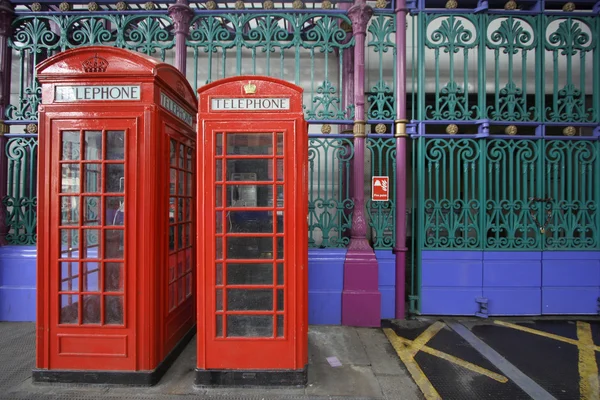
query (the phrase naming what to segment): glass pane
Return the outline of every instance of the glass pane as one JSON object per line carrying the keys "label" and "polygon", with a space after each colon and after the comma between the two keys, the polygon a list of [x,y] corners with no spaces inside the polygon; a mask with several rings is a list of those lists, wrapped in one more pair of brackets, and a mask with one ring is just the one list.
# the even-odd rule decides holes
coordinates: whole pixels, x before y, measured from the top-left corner
{"label": "glass pane", "polygon": [[96,229],[87,229],[82,231],[83,236],[82,249],[82,253],[81,258],[94,259],[98,259],[100,254],[99,245],[99,240],[100,230]]}
{"label": "glass pane", "polygon": [[279,285],[283,285],[284,283],[284,264],[280,263],[278,263],[277,266],[277,284]]}
{"label": "glass pane", "polygon": [[102,131],[85,131],[84,134],[85,141],[84,148],[84,160],[102,160]]}
{"label": "glass pane", "polygon": [[105,296],[105,305],[104,314],[105,324],[111,324],[123,325],[123,296]]}
{"label": "glass pane", "polygon": [[183,198],[178,198],[178,203],[177,220],[178,222],[182,222],[183,221],[184,213],[184,202]]}
{"label": "glass pane", "polygon": [[99,284],[100,271],[99,268],[100,264],[97,262],[83,262],[82,265],[82,281],[83,291],[100,291]]}
{"label": "glass pane", "polygon": [[270,159],[228,159],[226,164],[227,180],[230,181],[267,181],[271,180],[268,173],[268,164],[273,161]]}
{"label": "glass pane", "polygon": [[175,250],[175,227],[176,226],[172,225],[170,226],[169,227],[169,250],[171,251]]}
{"label": "glass pane", "polygon": [[182,224],[178,224],[176,228],[177,232],[177,249],[182,249],[183,247],[183,226]]}
{"label": "glass pane", "polygon": [[181,171],[179,171],[178,188],[178,194],[180,195],[184,195],[185,177],[185,172]]}
{"label": "glass pane", "polygon": [[284,337],[284,316],[282,315],[277,315],[277,337]]}
{"label": "glass pane", "polygon": [[233,311],[261,311],[273,310],[273,291],[269,289],[227,289],[227,309]]}
{"label": "glass pane", "polygon": [[189,247],[186,251],[185,260],[186,258],[186,265],[185,269],[187,273],[188,272],[192,270],[192,249],[190,248]]}
{"label": "glass pane", "polygon": [[191,224],[189,223],[187,224],[185,224],[185,241],[184,246],[186,246],[186,247],[191,245]]}
{"label": "glass pane", "polygon": [[79,225],[79,197],[64,196],[66,197],[61,197],[61,225]]}
{"label": "glass pane", "polygon": [[170,177],[169,181],[170,185],[169,184],[170,189],[169,193],[173,195],[176,194],[176,190],[177,170],[175,169],[170,169]]}
{"label": "glass pane", "polygon": [[185,199],[185,219],[186,221],[190,221],[191,219],[191,199],[187,198],[189,199]]}
{"label": "glass pane", "polygon": [[60,291],[79,291],[79,262],[61,262],[61,278]]}
{"label": "glass pane", "polygon": [[107,131],[106,146],[106,160],[124,160],[125,146],[125,131]]}
{"label": "glass pane", "polygon": [[173,282],[176,278],[176,271],[177,257],[177,253],[169,255],[169,283]]}
{"label": "glass pane", "polygon": [[62,164],[61,169],[61,193],[80,193],[80,168],[79,164]]}
{"label": "glass pane", "polygon": [[113,263],[109,262],[104,264],[104,291],[111,292],[124,292],[124,270],[123,263]]}
{"label": "glass pane", "polygon": [[277,311],[283,311],[284,309],[284,290],[282,289],[278,289],[277,292]]}
{"label": "glass pane", "polygon": [[101,192],[101,164],[84,164],[84,173],[85,179],[84,192],[90,193],[94,193]]}
{"label": "glass pane", "polygon": [[184,289],[185,291],[184,284],[185,283],[184,279],[180,278],[179,280],[178,278],[178,304],[181,304],[185,298],[185,294]]}
{"label": "glass pane", "polygon": [[268,211],[231,211],[227,213],[228,219],[227,224],[228,232],[263,233],[269,233],[273,232],[273,212]]}
{"label": "glass pane", "polygon": [[170,310],[174,309],[175,305],[175,283],[173,283],[169,285],[169,292],[168,309]]}
{"label": "glass pane", "polygon": [[79,231],[76,229],[61,229],[61,245],[60,243],[61,254],[60,258],[79,258]]}
{"label": "glass pane", "polygon": [[273,337],[273,317],[270,315],[227,315],[227,337]]}
{"label": "glass pane", "polygon": [[222,311],[223,309],[223,296],[222,291],[221,289],[217,289],[216,292],[216,311]]}
{"label": "glass pane", "polygon": [[273,139],[273,135],[270,133],[229,133],[227,136],[227,154],[259,155],[272,155]]}
{"label": "glass pane", "polygon": [[273,207],[273,185],[232,185],[227,185],[227,207]]}
{"label": "glass pane", "polygon": [[184,168],[185,154],[184,146],[180,144],[179,147],[179,159],[178,157],[179,162],[178,164],[180,168]]}
{"label": "glass pane", "polygon": [[85,295],[81,297],[83,297],[82,324],[99,324],[101,315],[100,308],[100,303],[101,295]]}
{"label": "glass pane", "polygon": [[260,284],[271,285],[273,282],[273,264],[233,264],[227,263],[227,284],[232,285],[236,285]]}
{"label": "glass pane", "polygon": [[276,206],[280,208],[284,207],[284,201],[283,186],[281,185],[277,185],[277,204]]}
{"label": "glass pane", "polygon": [[190,147],[186,147],[187,151],[187,159],[186,157],[187,163],[186,168],[191,171],[193,170],[193,149]]}
{"label": "glass pane", "polygon": [[185,258],[181,251],[178,253],[177,272],[177,277],[180,277],[184,275]]}
{"label": "glass pane", "polygon": [[249,259],[268,258],[272,258],[273,246],[273,242],[272,237],[227,237],[227,257],[234,259]]}
{"label": "glass pane", "polygon": [[221,259],[223,258],[222,245],[222,239],[223,238],[220,237],[216,238],[216,259]]}
{"label": "glass pane", "polygon": [[222,197],[222,187],[221,185],[217,185],[215,191],[216,200],[215,201],[215,206],[217,207],[221,207],[223,206]]}
{"label": "glass pane", "polygon": [[223,215],[222,211],[217,211],[215,214],[215,232],[220,234],[221,233],[223,232],[223,224],[222,219]]}
{"label": "glass pane", "polygon": [[276,167],[277,175],[277,181],[283,181],[284,179],[284,160],[282,159],[278,159],[276,160],[277,168]]}
{"label": "glass pane", "polygon": [[278,237],[277,240],[277,258],[280,259],[284,259],[284,238],[280,237]]}
{"label": "glass pane", "polygon": [[106,164],[106,174],[105,178],[106,184],[106,193],[123,193],[124,191],[125,178],[124,177],[124,164]]}
{"label": "glass pane", "polygon": [[177,206],[175,197],[170,197],[169,200],[169,222],[172,223],[176,222],[176,215],[177,211],[176,208]]}
{"label": "glass pane", "polygon": [[124,225],[124,216],[125,211],[124,206],[124,197],[118,196],[120,197],[105,197],[105,225],[121,226]]}
{"label": "glass pane", "polygon": [[277,211],[277,233],[283,233],[284,231],[284,218],[283,211]]}
{"label": "glass pane", "polygon": [[283,155],[283,151],[284,143],[283,133],[280,132],[276,134],[277,146],[277,150],[276,154],[279,155]]}
{"label": "glass pane", "polygon": [[83,225],[89,226],[100,225],[100,197],[84,197],[83,218]]}
{"label": "glass pane", "polygon": [[223,320],[222,315],[216,315],[216,337],[223,337],[223,329],[222,324],[223,326]]}
{"label": "glass pane", "polygon": [[216,141],[215,154],[217,155],[221,155],[223,154],[222,150],[223,146],[223,134],[221,133],[217,133],[216,136]]}
{"label": "glass pane", "polygon": [[123,259],[124,253],[124,230],[105,230],[105,242],[104,254],[105,258],[112,259]]}
{"label": "glass pane", "polygon": [[62,151],[61,160],[80,160],[80,131],[62,131]]}
{"label": "glass pane", "polygon": [[215,180],[218,182],[223,180],[222,175],[223,170],[222,169],[222,161],[223,160],[219,159],[217,161],[216,159],[215,174]]}
{"label": "glass pane", "polygon": [[216,266],[216,273],[215,271],[216,277],[216,285],[222,285],[223,283],[223,268],[221,263],[217,263]]}
{"label": "glass pane", "polygon": [[171,139],[170,140],[170,154],[169,152],[170,164],[172,166],[176,166],[176,150],[177,143],[175,140]]}
{"label": "glass pane", "polygon": [[192,290],[192,277],[191,273],[187,273],[185,277],[186,283],[186,297],[187,297],[191,296]]}
{"label": "glass pane", "polygon": [[192,189],[193,185],[192,184],[192,174],[190,173],[185,173],[186,181],[186,196],[193,196]]}
{"label": "glass pane", "polygon": [[74,295],[60,295],[60,308],[61,306],[60,315],[60,323],[67,324],[77,324],[79,321],[78,298],[80,296]]}

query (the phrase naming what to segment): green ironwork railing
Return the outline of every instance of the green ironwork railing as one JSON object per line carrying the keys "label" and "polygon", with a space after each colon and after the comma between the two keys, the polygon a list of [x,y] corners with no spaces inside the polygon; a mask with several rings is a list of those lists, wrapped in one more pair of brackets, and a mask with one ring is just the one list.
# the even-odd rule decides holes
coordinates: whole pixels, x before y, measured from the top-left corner
{"label": "green ironwork railing", "polygon": [[396,65],[394,61],[396,58],[396,48],[394,35],[396,31],[396,20],[394,15],[382,14],[376,14],[372,18],[368,27],[368,34],[369,40],[367,46],[369,53],[376,57],[378,68],[373,71],[368,71],[366,77],[369,88],[367,115],[367,120],[394,120],[396,115],[396,96],[395,87]]}

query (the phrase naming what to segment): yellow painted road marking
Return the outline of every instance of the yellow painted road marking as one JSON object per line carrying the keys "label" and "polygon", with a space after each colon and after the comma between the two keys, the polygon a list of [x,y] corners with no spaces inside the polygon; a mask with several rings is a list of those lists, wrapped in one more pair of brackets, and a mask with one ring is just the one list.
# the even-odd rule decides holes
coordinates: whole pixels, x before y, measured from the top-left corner
{"label": "yellow painted road marking", "polygon": [[596,400],[600,398],[600,385],[598,377],[598,369],[595,352],[595,347],[592,336],[591,328],[589,324],[578,320],[577,325],[577,336],[579,340],[577,345],[579,352],[579,359],[580,389],[580,398],[583,400]]}
{"label": "yellow painted road marking", "polygon": [[426,400],[441,399],[441,398],[418,364],[414,359],[415,355],[420,351],[448,361],[467,369],[491,378],[501,383],[506,383],[508,380],[505,376],[498,374],[456,357],[427,346],[426,343],[434,337],[440,330],[444,328],[445,324],[438,321],[429,327],[414,340],[410,340],[396,335],[392,329],[386,328],[384,332],[400,358],[407,368],[413,379],[425,396]]}

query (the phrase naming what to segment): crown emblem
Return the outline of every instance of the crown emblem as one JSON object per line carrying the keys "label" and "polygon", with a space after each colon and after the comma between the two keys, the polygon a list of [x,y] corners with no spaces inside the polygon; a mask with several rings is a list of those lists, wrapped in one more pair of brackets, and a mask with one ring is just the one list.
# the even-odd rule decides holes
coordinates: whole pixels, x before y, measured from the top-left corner
{"label": "crown emblem", "polygon": [[247,85],[244,85],[244,90],[246,94],[255,94],[256,90],[256,85],[252,83],[248,83]]}
{"label": "crown emblem", "polygon": [[94,56],[86,60],[82,64],[83,68],[85,72],[105,72],[109,64],[107,60],[95,54]]}

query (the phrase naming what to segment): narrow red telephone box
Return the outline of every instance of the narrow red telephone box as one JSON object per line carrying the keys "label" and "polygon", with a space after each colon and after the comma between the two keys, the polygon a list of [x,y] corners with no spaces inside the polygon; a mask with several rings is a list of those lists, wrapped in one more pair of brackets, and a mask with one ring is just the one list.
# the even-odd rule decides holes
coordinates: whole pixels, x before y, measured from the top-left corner
{"label": "narrow red telephone box", "polygon": [[198,132],[200,142],[198,160],[198,250],[198,348],[196,384],[287,385],[301,385],[306,383],[308,314],[307,309],[307,217],[308,211],[307,188],[307,157],[308,147],[307,128],[303,113],[301,88],[277,79],[253,76],[230,78],[212,83],[199,90]]}
{"label": "narrow red telephone box", "polygon": [[194,128],[197,105],[195,94],[184,77],[173,67],[137,53],[110,47],[87,47],[62,52],[37,66],[37,76],[42,85],[42,104],[39,111],[38,253],[37,356],[33,379],[39,381],[146,384],[155,383],[193,335],[195,320],[195,215],[194,211],[196,134]]}

